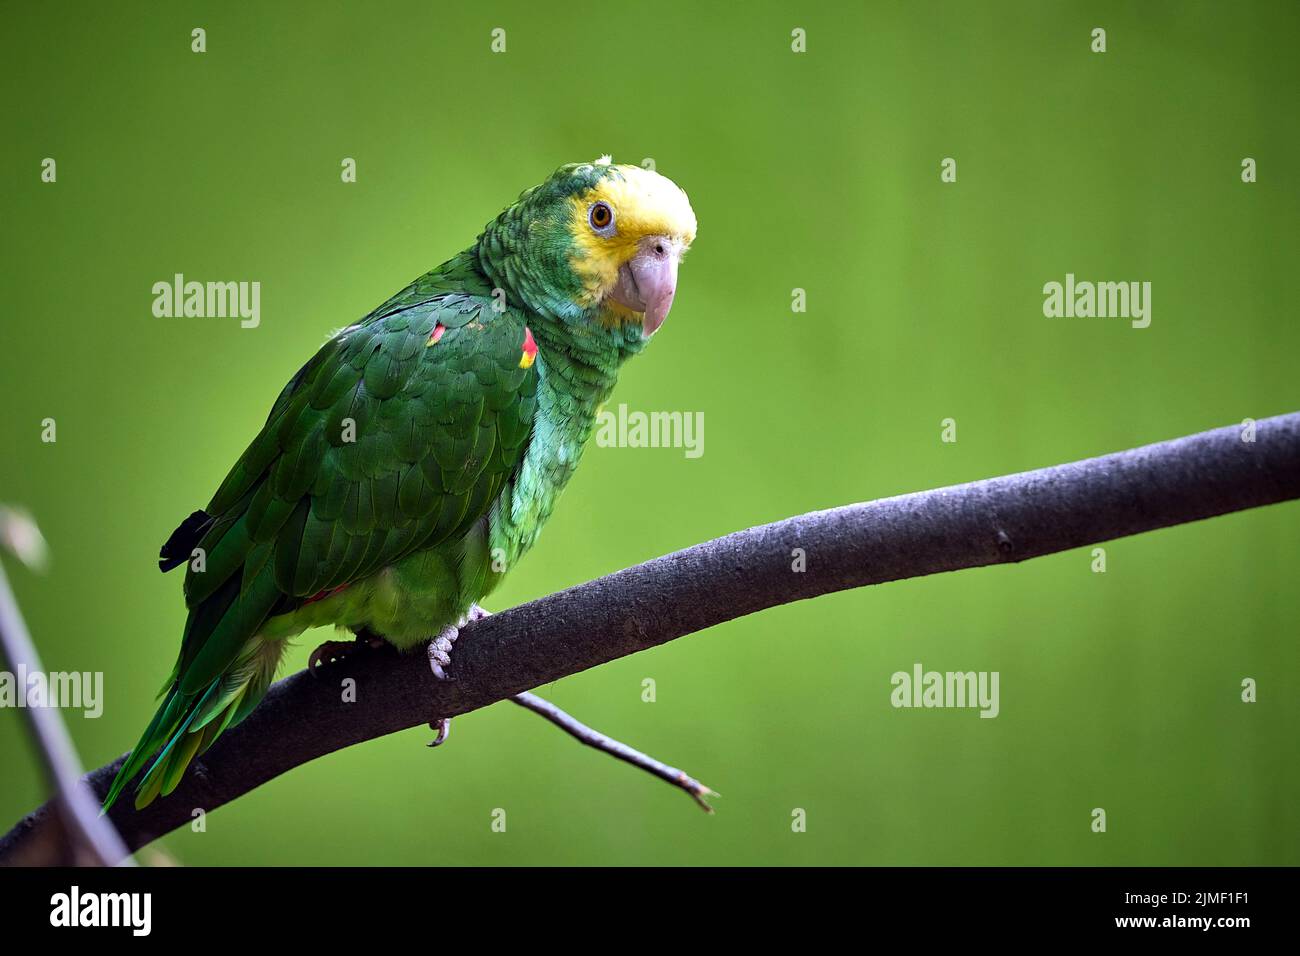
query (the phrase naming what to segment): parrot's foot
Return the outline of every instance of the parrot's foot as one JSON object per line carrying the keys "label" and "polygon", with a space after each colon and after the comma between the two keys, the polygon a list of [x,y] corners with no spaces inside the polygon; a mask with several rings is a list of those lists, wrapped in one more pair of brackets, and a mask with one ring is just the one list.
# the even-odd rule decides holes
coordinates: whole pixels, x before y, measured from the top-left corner
{"label": "parrot's foot", "polygon": [[307,670],[317,677],[321,668],[326,665],[345,660],[360,651],[382,647],[385,642],[382,638],[363,630],[351,641],[327,641],[318,646],[309,657]]}
{"label": "parrot's foot", "polygon": [[[460,629],[467,624],[484,618],[490,613],[475,604],[457,624],[446,627],[428,644],[427,653],[431,670],[438,681],[454,680],[444,670],[450,665],[450,655],[454,644],[458,638]],[[450,718],[439,718],[430,722],[429,726],[437,732],[437,737],[427,746],[436,747],[448,740],[450,729]]]}
{"label": "parrot's foot", "polygon": [[428,644],[427,653],[431,669],[435,677],[440,681],[454,679],[449,677],[444,669],[450,665],[450,655],[454,644],[458,638],[460,629],[467,624],[481,619],[491,614],[476,604],[469,611],[457,624],[447,626]]}
{"label": "parrot's foot", "polygon": [[430,642],[427,648],[427,654],[431,670],[437,680],[445,681],[450,679],[445,670],[450,663],[450,653],[459,633],[459,626],[449,626]]}

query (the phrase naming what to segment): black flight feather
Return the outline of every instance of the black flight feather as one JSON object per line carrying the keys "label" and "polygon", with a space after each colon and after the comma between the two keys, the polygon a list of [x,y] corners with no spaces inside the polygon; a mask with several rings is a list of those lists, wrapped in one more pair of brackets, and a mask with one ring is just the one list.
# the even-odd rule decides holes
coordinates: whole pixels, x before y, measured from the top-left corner
{"label": "black flight feather", "polygon": [[189,515],[169,537],[160,550],[159,565],[161,571],[166,572],[186,563],[214,520],[211,516],[201,509]]}

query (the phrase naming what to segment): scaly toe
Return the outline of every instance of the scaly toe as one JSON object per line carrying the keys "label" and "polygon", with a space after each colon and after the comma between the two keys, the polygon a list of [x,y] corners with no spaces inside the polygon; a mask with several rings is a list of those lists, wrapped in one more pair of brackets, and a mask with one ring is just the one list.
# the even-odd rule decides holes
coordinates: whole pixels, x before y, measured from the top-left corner
{"label": "scaly toe", "polygon": [[[488,614],[475,605],[458,625],[447,627],[428,643],[427,655],[431,671],[438,681],[451,681],[455,679],[446,673],[450,663],[452,649],[459,635],[459,627],[470,621],[480,619]],[[448,739],[450,728],[450,718],[437,718],[429,724],[430,728],[436,730],[438,736],[427,746],[438,747]]]}
{"label": "scaly toe", "polygon": [[445,629],[428,644],[427,653],[430,667],[435,677],[440,681],[451,680],[446,670],[450,663],[452,649],[458,635],[458,628],[450,627]]}

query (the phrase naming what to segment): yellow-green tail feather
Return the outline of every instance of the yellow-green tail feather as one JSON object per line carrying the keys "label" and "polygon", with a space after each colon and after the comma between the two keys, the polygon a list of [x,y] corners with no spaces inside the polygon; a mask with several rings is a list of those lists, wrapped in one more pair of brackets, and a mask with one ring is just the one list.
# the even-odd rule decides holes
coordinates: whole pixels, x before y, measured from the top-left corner
{"label": "yellow-green tail feather", "polygon": [[234,663],[199,693],[186,696],[175,679],[148,727],[116,776],[103,804],[104,813],[110,809],[128,784],[153,757],[152,762],[138,784],[134,803],[137,809],[143,808],[159,796],[166,796],[176,788],[191,762],[210,747],[223,731],[245,718],[263,697],[273,678],[283,651],[283,643],[255,637],[246,643]]}

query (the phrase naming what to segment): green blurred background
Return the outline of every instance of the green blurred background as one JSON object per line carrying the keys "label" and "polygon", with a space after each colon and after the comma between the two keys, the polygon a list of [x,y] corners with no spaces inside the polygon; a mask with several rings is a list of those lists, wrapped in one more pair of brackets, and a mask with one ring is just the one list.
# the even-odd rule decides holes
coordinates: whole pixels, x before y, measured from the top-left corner
{"label": "green blurred background", "polygon": [[[648,353],[627,368],[615,397],[634,409],[703,411],[704,457],[669,449],[592,448],[536,550],[490,602],[498,610],[719,534],[792,514],[1057,463],[1300,408],[1294,293],[1299,238],[1296,3],[750,3],[720,11],[663,0],[649,4],[219,4],[9,5],[0,51],[5,86],[1,500],[30,508],[53,548],[48,575],[9,569],[47,669],[105,671],[105,716],[67,718],[86,764],[108,762],[137,739],[174,657],[183,620],[179,576],[157,574],[156,549],[178,521],[207,500],[287,379],[327,336],[469,242],[501,208],[564,161],[651,159],[690,193],[701,226],[670,319]],[[296,770],[158,844],[181,863],[402,864],[1300,864],[1298,504],[1286,504],[1109,544],[1107,574],[1091,573],[1089,550],[847,593],[746,618],[540,689],[584,721],[693,773],[725,794],[708,818],[680,793],[587,748],[509,703],[457,719],[451,744],[431,754],[423,728],[349,749]],[[889,676],[919,661],[928,669],[1000,671],[1002,715],[891,709]],[[1041,286],[1070,272],[1082,279],[1152,281],[1152,326],[1135,331],[1122,319],[1044,319]],[[178,272],[197,280],[261,280],[263,320],[153,318],[151,285]],[[46,797],[18,713],[0,711],[0,826]],[[322,632],[304,635],[288,663],[300,668]],[[1240,702],[1241,678],[1258,680],[1259,703]],[[42,158],[57,159],[57,184],[39,182]],[[1242,157],[1258,160],[1258,183],[1240,181]],[[958,160],[957,183],[939,182],[943,157]],[[1091,833],[1091,808],[1106,808],[1108,833]],[[357,159],[358,182],[340,183],[342,158]],[[57,419],[57,444],[40,442],[42,418]],[[207,29],[207,53],[191,53],[191,28]],[[507,30],[507,53],[489,52],[492,28]],[[790,52],[792,28],[807,30],[807,53]],[[1095,26],[1107,29],[1108,52],[1089,51]],[[957,419],[958,443],[939,441],[945,417]],[[793,288],[807,289],[808,312],[791,313]],[[507,832],[491,832],[493,808],[507,810]],[[793,809],[807,810],[807,833],[791,832]],[[641,702],[643,679],[656,680],[657,702]]]}

